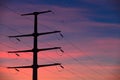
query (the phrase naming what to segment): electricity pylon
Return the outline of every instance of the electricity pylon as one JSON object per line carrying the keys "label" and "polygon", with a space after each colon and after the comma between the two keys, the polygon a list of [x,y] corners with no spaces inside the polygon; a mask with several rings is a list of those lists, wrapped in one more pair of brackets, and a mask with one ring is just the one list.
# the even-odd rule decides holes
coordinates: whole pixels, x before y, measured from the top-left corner
{"label": "electricity pylon", "polygon": [[22,14],[21,16],[34,15],[34,33],[30,34],[21,35],[11,36],[8,37],[12,38],[24,37],[28,37],[32,36],[34,38],[33,49],[28,50],[16,51],[8,51],[8,53],[16,53],[29,52],[33,52],[33,64],[29,66],[23,66],[9,67],[6,68],[13,68],[17,70],[18,71],[20,71],[16,68],[32,68],[33,69],[32,80],[37,80],[38,79],[37,75],[38,77],[38,73],[37,69],[41,67],[53,66],[60,65],[60,67],[64,68],[61,64],[61,63],[46,64],[42,65],[38,65],[38,59],[37,61],[38,57],[38,52],[41,51],[51,50],[56,49],[60,49],[63,53],[63,49],[62,51],[61,47],[57,47],[49,48],[38,49],[38,36],[43,35],[51,34],[56,33],[60,33],[61,37],[62,35],[60,32],[62,31],[54,31],[50,32],[38,33],[37,29],[38,31],[37,26],[37,16],[40,14],[51,12],[53,11],[49,10],[48,11],[36,12],[26,14]]}

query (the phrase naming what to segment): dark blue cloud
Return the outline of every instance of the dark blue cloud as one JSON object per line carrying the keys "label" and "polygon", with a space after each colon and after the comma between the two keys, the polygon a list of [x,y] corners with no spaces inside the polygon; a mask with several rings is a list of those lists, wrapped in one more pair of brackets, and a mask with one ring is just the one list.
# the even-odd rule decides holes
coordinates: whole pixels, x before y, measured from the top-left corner
{"label": "dark blue cloud", "polygon": [[[90,32],[89,35],[97,37],[107,37],[116,38],[120,38],[120,28],[117,28],[113,26],[114,27],[94,27],[96,26],[92,27],[91,25],[90,29],[88,26],[88,32]],[[98,26],[99,26],[99,25],[98,24]]]}
{"label": "dark blue cloud", "polygon": [[120,12],[120,9],[119,11],[117,7],[119,7],[116,1],[109,0],[105,0],[97,1],[99,0],[94,1],[92,0],[91,2],[87,0],[59,0],[61,1],[55,0],[33,0],[35,1],[29,0],[12,0],[11,3],[14,2],[16,4],[24,4],[22,3],[27,4],[32,4],[36,5],[35,4],[39,5],[43,4],[41,5],[52,5],[57,6],[68,7],[79,8],[77,9],[81,8],[85,8],[89,10],[87,17],[91,20],[99,22],[116,23],[120,23],[120,18],[119,20],[120,14],[119,16]]}
{"label": "dark blue cloud", "polygon": [[120,11],[113,10],[109,8],[108,10],[108,8],[104,8],[105,6],[102,7],[90,9],[91,11],[92,12],[88,13],[92,15],[88,15],[89,19],[93,20],[94,21],[105,22],[109,23],[107,22],[112,23],[120,23],[119,17]]}

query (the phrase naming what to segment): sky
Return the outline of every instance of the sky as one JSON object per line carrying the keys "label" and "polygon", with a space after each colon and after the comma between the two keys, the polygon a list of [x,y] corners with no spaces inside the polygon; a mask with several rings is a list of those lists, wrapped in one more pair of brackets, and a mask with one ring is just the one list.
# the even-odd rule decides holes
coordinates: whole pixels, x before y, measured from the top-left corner
{"label": "sky", "polygon": [[38,63],[39,65],[51,63],[55,63],[60,62],[64,68],[63,70],[60,66],[45,67],[38,69],[38,80],[120,80],[120,48],[119,50],[120,44],[120,1],[116,0],[4,0],[0,2],[0,80],[32,80],[32,69],[19,69],[18,68],[19,72],[14,69],[5,68],[11,66],[23,66],[32,65],[32,53],[28,52],[29,53],[17,53],[21,56],[18,56],[14,53],[8,53],[8,51],[22,50],[31,49],[33,48],[33,38],[31,37],[23,38],[19,38],[19,40],[15,38],[9,38],[8,36],[16,35],[27,34],[33,33],[34,20],[34,16],[21,16],[21,14],[35,12],[39,11],[52,10],[52,13],[40,14],[38,17],[38,32],[44,32],[60,30],[64,37],[63,38],[58,34],[54,34],[39,36],[38,41],[38,46],[39,48],[62,47],[63,53],[59,50],[44,51],[38,53]]}

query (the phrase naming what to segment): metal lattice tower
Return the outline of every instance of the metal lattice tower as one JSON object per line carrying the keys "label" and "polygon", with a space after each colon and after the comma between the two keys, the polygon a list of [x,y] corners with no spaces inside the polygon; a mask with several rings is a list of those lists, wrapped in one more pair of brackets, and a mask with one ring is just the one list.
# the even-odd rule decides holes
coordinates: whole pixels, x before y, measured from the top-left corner
{"label": "metal lattice tower", "polygon": [[22,14],[21,16],[34,15],[34,32],[31,34],[20,35],[12,36],[8,36],[11,38],[26,37],[31,37],[32,36],[34,38],[33,49],[28,50],[16,51],[8,51],[8,53],[16,53],[29,52],[33,52],[33,64],[29,66],[23,66],[9,67],[6,68],[15,69],[18,71],[19,71],[18,68],[32,68],[33,69],[32,80],[38,80],[38,70],[37,72],[38,68],[42,67],[53,66],[59,65],[60,67],[64,68],[61,64],[61,63],[46,64],[42,65],[38,65],[38,52],[41,51],[51,50],[56,49],[60,49],[63,53],[63,49],[62,51],[61,47],[57,47],[49,48],[38,49],[38,36],[43,35],[51,34],[55,33],[60,33],[60,34],[62,36],[63,37],[61,33],[59,32],[62,32],[60,31],[54,31],[50,32],[38,33],[37,24],[38,24],[37,21],[37,16],[40,14],[49,13],[47,12],[51,12],[53,11],[49,10],[48,11],[36,12],[26,14]]}

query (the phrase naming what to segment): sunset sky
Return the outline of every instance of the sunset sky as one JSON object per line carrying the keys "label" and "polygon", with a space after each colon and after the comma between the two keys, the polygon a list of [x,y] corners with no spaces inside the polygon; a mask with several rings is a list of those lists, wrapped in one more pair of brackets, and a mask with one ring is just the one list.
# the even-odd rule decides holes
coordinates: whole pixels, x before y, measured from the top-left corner
{"label": "sunset sky", "polygon": [[51,63],[55,63],[60,62],[64,66],[64,70],[59,66],[55,66],[49,67],[39,68],[38,80],[119,80],[120,78],[120,21],[120,1],[116,0],[5,0],[0,2],[0,80],[32,80],[32,69],[19,69],[18,68],[19,72],[14,69],[8,69],[5,67],[14,66],[23,66],[32,65],[32,53],[28,52],[29,53],[16,53],[20,55],[19,57],[14,53],[8,53],[8,51],[24,50],[33,48],[33,38],[31,37],[23,38],[19,38],[19,41],[15,38],[9,38],[8,36],[27,34],[33,33],[33,26],[34,16],[21,16],[21,14],[35,12],[39,11],[52,10],[52,13],[40,14],[38,17],[38,32],[46,32],[51,31],[60,30],[64,36],[63,38],[57,33],[43,36],[39,36],[38,43],[39,48],[62,47],[62,50],[64,50],[64,53],[60,52],[60,50],[55,50],[40,52],[38,54],[38,63],[39,65]]}

